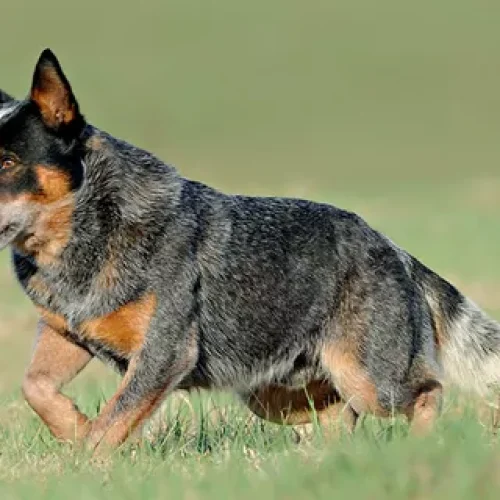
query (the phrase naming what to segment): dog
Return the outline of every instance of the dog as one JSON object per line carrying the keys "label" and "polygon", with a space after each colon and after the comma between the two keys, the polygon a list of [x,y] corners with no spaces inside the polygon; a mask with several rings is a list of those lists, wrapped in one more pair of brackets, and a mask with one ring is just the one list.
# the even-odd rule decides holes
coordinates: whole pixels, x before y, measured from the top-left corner
{"label": "dog", "polygon": [[[351,431],[359,414],[368,413],[383,417],[398,413],[407,416],[414,431],[430,431],[440,409],[444,382],[449,380],[487,396],[500,381],[500,326],[450,284],[370,226],[356,214],[327,205],[304,200],[227,195],[198,182],[182,178],[174,168],[150,154],[88,124],[55,55],[47,48],[36,63],[30,95],[20,102],[2,92],[0,114],[0,248],[11,246],[13,267],[20,284],[37,309],[40,317],[34,351],[21,388],[27,401],[58,440],[83,442],[96,452],[121,445],[151,415],[165,397],[177,389],[218,389],[234,391],[257,416],[284,424],[304,424],[317,417],[322,424],[338,419]],[[123,375],[119,388],[92,422],[60,390],[95,357],[110,364]]]}

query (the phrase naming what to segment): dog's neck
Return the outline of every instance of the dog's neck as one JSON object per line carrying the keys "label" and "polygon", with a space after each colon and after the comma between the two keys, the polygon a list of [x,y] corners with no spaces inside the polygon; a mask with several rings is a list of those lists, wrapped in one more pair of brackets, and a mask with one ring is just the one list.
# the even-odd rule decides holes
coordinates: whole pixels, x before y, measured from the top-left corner
{"label": "dog's neck", "polygon": [[134,241],[153,232],[157,233],[162,230],[160,220],[168,218],[169,213],[176,210],[182,187],[182,181],[175,170],[145,151],[118,140],[91,126],[87,126],[83,142],[82,161],[84,172],[81,186],[61,199],[42,207],[35,215],[30,231],[14,245],[22,254],[33,256],[38,267],[58,273],[63,269],[71,269],[76,259],[87,262],[89,271],[103,264],[105,258],[102,249],[118,252],[123,248],[110,249],[106,246],[119,244],[126,248],[138,243]]}
{"label": "dog's neck", "polygon": [[77,195],[78,200],[85,203],[106,198],[106,202],[119,204],[120,210],[113,214],[123,222],[137,222],[147,216],[147,212],[164,206],[166,201],[171,205],[177,202],[181,187],[181,179],[174,168],[164,163],[149,152],[133,146],[91,126],[87,126],[84,132],[84,148],[82,158],[84,169],[84,179],[82,187]]}

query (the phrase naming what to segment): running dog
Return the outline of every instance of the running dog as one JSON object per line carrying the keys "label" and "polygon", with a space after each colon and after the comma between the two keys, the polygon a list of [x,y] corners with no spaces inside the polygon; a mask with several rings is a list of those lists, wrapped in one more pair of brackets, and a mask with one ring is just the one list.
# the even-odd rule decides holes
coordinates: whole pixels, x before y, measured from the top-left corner
{"label": "running dog", "polygon": [[[341,418],[351,430],[361,412],[385,417],[396,412],[407,416],[415,430],[429,430],[439,412],[443,383],[447,379],[486,395],[500,381],[500,326],[455,288],[351,212],[306,200],[226,195],[203,184],[182,178],[175,169],[147,152],[109,135],[87,123],[56,57],[47,48],[36,65],[29,97],[18,102],[2,92],[0,114],[0,249],[10,245],[17,279],[36,307],[40,317],[34,353],[23,383],[24,397],[57,439],[82,441],[95,450],[118,446],[147,419],[169,393],[178,389],[222,389],[236,392],[253,412],[272,421],[289,424],[309,423],[315,414],[323,424]],[[60,390],[95,357],[111,364],[124,376],[116,393],[92,422]]]}

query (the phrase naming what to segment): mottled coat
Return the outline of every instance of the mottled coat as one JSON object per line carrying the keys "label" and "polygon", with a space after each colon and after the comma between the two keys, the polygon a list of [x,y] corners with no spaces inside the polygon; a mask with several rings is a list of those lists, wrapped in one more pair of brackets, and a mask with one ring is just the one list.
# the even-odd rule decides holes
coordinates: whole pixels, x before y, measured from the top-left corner
{"label": "mottled coat", "polygon": [[[93,446],[119,444],[152,413],[166,395],[176,389],[213,388],[234,390],[259,416],[286,423],[308,423],[315,409],[323,422],[342,415],[350,428],[361,411],[383,416],[403,412],[420,428],[428,427],[439,410],[442,384],[446,376],[484,392],[499,382],[500,327],[455,289],[354,214],[329,205],[294,199],[230,196],[182,177],[171,167],[149,153],[110,136],[88,124],[80,112],[70,86],[52,52],[44,51],[37,65],[29,98],[20,102],[0,93],[0,246],[11,245],[18,280],[41,314],[37,343],[23,386],[27,400],[59,439],[84,439]],[[124,376],[118,391],[92,423],[59,390],[95,356],[114,365]]]}

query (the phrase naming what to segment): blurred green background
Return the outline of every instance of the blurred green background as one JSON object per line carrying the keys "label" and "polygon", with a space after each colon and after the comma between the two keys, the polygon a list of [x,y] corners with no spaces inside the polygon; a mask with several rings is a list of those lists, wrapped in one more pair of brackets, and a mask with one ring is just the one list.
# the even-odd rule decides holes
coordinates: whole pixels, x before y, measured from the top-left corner
{"label": "blurred green background", "polygon": [[[120,1],[2,0],[0,87],[20,97],[27,95],[36,58],[48,46],[58,55],[87,118],[96,126],[153,152],[185,174],[230,192],[305,197],[351,209],[459,287],[495,317],[500,318],[500,6],[499,0],[216,0]],[[229,418],[233,431],[215,423],[210,439],[220,439],[209,460],[249,463],[249,471],[192,484],[185,470],[198,472],[208,456],[201,424],[194,441],[182,436],[176,449],[177,424],[163,449],[134,467],[134,455],[128,456],[110,491],[116,498],[161,498],[177,483],[178,496],[225,498],[218,486],[236,484],[228,498],[281,498],[277,492],[288,492],[285,498],[328,497],[338,487],[349,498],[400,498],[497,498],[499,454],[474,418],[465,426],[445,423],[447,430],[429,446],[413,447],[390,426],[385,431],[372,424],[361,428],[353,445],[340,444],[322,470],[314,468],[316,450],[307,449],[293,470],[284,476],[260,467],[263,459],[275,463],[274,446],[281,442],[274,427],[247,427],[248,416],[242,409],[238,417]],[[107,467],[96,475],[94,468],[76,484],[74,478],[88,464],[56,445],[22,402],[19,389],[35,332],[36,314],[19,289],[10,270],[7,250],[0,255],[0,478],[27,480],[26,491],[14,485],[0,494],[1,498],[75,498],[95,498],[110,481]],[[99,396],[111,394],[116,379],[97,363],[68,390],[95,413]],[[55,476],[47,489],[39,489],[48,471]],[[261,491],[257,478],[275,478]],[[176,466],[176,478],[164,475],[171,464]],[[294,447],[283,443],[280,458]],[[153,470],[158,480],[148,480]]]}
{"label": "blurred green background", "polygon": [[[128,2],[88,0],[81,2],[15,0],[2,3],[1,87],[19,97],[27,95],[35,62],[42,48],[51,47],[59,57],[87,118],[98,127],[152,151],[187,175],[231,192],[305,197],[332,203],[356,211],[406,249],[460,286],[490,312],[500,311],[500,145],[500,2],[491,0],[390,1],[348,0],[254,0],[248,3],[231,0],[183,0]],[[17,389],[28,355],[36,317],[11,277],[6,250],[1,256],[0,337],[0,392]]]}

